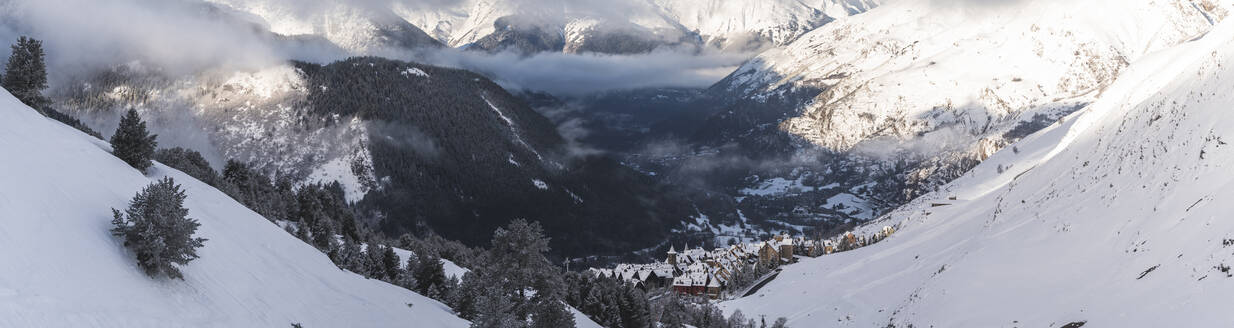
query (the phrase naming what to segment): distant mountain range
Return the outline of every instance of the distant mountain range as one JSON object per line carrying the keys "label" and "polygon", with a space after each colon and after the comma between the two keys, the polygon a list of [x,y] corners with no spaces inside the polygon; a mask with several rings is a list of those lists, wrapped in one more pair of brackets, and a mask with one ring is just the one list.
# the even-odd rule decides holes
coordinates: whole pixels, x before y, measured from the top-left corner
{"label": "distant mountain range", "polygon": [[251,14],[261,19],[274,32],[283,35],[314,35],[323,37],[352,52],[369,54],[383,46],[430,45],[423,33],[445,46],[496,51],[581,53],[586,52],[618,54],[647,52],[657,47],[711,48],[732,51],[752,51],[786,44],[809,31],[837,18],[860,13],[878,6],[879,0],[825,0],[811,4],[794,0],[728,0],[584,1],[559,3],[494,0],[469,0],[432,4],[395,3],[389,7],[369,6],[342,1],[320,1],[308,6],[289,1],[257,0],[210,0],[220,5]]}

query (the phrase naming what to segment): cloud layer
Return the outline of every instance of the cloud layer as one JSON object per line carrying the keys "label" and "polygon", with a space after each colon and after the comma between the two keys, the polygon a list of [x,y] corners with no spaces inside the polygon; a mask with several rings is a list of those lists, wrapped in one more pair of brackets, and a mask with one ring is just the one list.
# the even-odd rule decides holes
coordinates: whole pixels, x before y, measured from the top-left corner
{"label": "cloud layer", "polygon": [[428,55],[427,62],[438,65],[469,69],[492,77],[508,88],[539,90],[559,95],[574,96],[601,91],[656,87],[705,87],[721,79],[748,58],[749,54],[700,54],[667,50],[644,54],[623,55],[543,53],[530,56],[522,56],[510,53],[491,54],[452,50],[445,50]]}
{"label": "cloud layer", "polygon": [[109,64],[135,59],[142,59],[166,68],[180,68],[193,69],[202,67],[235,64],[251,65],[269,63],[286,55],[281,55],[249,25],[241,21],[233,21],[211,12],[199,3],[175,0],[114,0],[104,1],[82,0],[0,0],[0,18],[5,26],[0,32],[5,40],[13,40],[18,33],[43,39],[52,69],[69,69],[103,63]]}
{"label": "cloud layer", "polygon": [[[138,60],[173,73],[190,73],[209,68],[256,69],[288,59],[328,62],[353,55],[321,39],[301,39],[291,41],[268,32],[264,21],[257,17],[198,0],[0,0],[0,45],[21,35],[29,35],[45,41],[53,81],[72,72]],[[753,54],[722,54],[662,51],[647,54],[623,55],[545,53],[529,56],[510,54],[491,54],[446,49],[414,58],[408,53],[383,53],[379,55],[477,71],[491,77],[510,88],[538,90],[568,96],[608,90],[654,87],[704,87],[720,79]],[[588,10],[618,15],[638,9],[626,1],[574,0],[511,0],[523,9],[550,12],[557,10]],[[384,8],[396,3],[435,8],[459,5],[458,0],[349,0],[350,5]],[[306,11],[321,10],[338,4],[338,0],[253,0],[272,6],[285,6]]]}

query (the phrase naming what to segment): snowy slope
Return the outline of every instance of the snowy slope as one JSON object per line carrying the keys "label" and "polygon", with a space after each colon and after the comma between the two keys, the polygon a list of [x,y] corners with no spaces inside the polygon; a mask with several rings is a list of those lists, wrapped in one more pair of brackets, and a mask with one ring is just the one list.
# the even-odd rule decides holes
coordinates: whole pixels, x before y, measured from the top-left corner
{"label": "snowy slope", "polygon": [[[1199,40],[1161,51],[1136,61],[1090,105],[1066,119],[1002,151],[940,191],[920,198],[864,229],[899,223],[901,229],[888,240],[865,248],[807,260],[789,267],[756,295],[721,304],[728,312],[739,308],[748,316],[788,317],[792,326],[983,327],[1059,327],[1075,321],[1102,327],[1229,326],[1234,323],[1226,308],[1233,288],[1229,266],[1234,264],[1234,221],[1229,220],[1234,196],[1234,152],[1229,142],[1234,141],[1234,94],[1234,26],[1227,21]],[[929,207],[930,202],[953,202],[953,206]]]}
{"label": "snowy slope", "polygon": [[[109,154],[108,145],[40,115],[17,102],[8,92],[0,92],[0,195],[0,297],[0,327],[284,327],[296,322],[308,327],[394,327],[414,323],[435,327],[466,327],[469,323],[452,315],[447,306],[406,290],[338,269],[325,256],[218,191],[166,166],[156,165],[146,177]],[[137,268],[132,254],[110,232],[110,208],[123,208],[138,190],[164,176],[173,177],[186,191],[189,216],[201,222],[198,235],[209,239],[199,251],[201,258],[182,268],[186,280],[150,279]]]}

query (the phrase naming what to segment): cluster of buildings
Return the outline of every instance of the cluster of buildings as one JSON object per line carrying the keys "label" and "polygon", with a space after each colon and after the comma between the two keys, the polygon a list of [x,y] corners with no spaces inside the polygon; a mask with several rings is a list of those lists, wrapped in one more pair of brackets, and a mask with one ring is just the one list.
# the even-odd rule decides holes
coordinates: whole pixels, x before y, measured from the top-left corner
{"label": "cluster of buildings", "polygon": [[592,268],[588,271],[598,276],[621,280],[645,289],[668,288],[680,293],[694,295],[707,295],[714,298],[719,297],[720,293],[730,287],[735,274],[746,268],[756,265],[771,268],[796,261],[795,256],[817,256],[822,254],[823,246],[820,242],[802,238],[792,238],[786,235],[777,235],[764,242],[739,244],[707,250],[700,248],[686,248],[680,251],[673,247],[668,251],[664,261],[645,264],[618,264],[615,268],[609,269]]}
{"label": "cluster of buildings", "polygon": [[706,250],[702,248],[685,248],[680,251],[671,246],[664,261],[644,264],[621,263],[611,269],[590,268],[588,271],[596,276],[620,280],[647,290],[662,288],[669,288],[678,293],[693,295],[704,295],[717,299],[722,292],[732,287],[735,275],[756,265],[766,268],[774,268],[780,265],[796,262],[798,256],[814,257],[857,248],[874,243],[894,233],[894,228],[886,226],[881,231],[869,236],[858,236],[850,232],[827,240],[811,240],[803,237],[793,238],[785,234],[778,234],[765,241],[754,243],[746,243]]}

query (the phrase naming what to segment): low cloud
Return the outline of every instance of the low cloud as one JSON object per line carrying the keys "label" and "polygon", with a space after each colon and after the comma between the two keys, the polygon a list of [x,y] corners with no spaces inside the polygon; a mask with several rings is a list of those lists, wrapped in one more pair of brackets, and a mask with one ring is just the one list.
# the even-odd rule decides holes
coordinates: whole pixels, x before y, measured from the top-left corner
{"label": "low cloud", "polygon": [[172,0],[114,0],[106,1],[84,0],[0,0],[0,20],[5,27],[1,36],[7,41],[16,38],[17,34],[28,35],[43,40],[53,72],[142,59],[168,69],[195,69],[228,65],[253,66],[271,63],[281,57],[249,22],[231,20],[235,16],[222,15],[199,2]]}
{"label": "low cloud", "polygon": [[961,128],[952,126],[931,131],[919,136],[906,139],[893,136],[887,136],[872,138],[857,144],[850,152],[856,154],[883,160],[895,159],[906,155],[912,157],[930,154],[937,154],[944,151],[951,151],[963,149],[971,144],[973,136]]}
{"label": "low cloud", "polygon": [[441,151],[439,147],[432,137],[424,133],[416,127],[410,127],[400,124],[388,123],[381,121],[373,121],[368,123],[370,128],[375,135],[385,136],[383,142],[389,143],[401,147],[408,147],[423,158],[432,159],[436,159],[439,155]]}
{"label": "low cloud", "polygon": [[[170,74],[190,74],[206,69],[259,69],[288,59],[327,62],[353,55],[320,37],[280,37],[268,31],[268,22],[257,16],[231,9],[227,0],[0,0],[0,44],[6,44],[21,34],[44,40],[52,83],[77,73],[139,60]],[[660,87],[705,87],[721,79],[753,54],[666,50],[629,55],[542,53],[528,56],[511,53],[491,54],[453,49],[444,49],[416,59],[431,64],[477,71],[490,77],[509,88],[542,91],[561,96],[575,96],[602,91]],[[525,10],[545,13],[557,10],[594,12],[612,15],[632,15],[646,5],[640,2],[588,0],[514,0],[513,5]],[[398,4],[442,8],[460,5],[457,0],[252,0],[253,3],[289,8],[309,15],[334,5],[382,7]],[[410,59],[408,52],[376,53],[395,59]]]}
{"label": "low cloud", "polygon": [[430,64],[468,69],[487,75],[509,89],[526,89],[546,92],[561,96],[577,96],[601,91],[634,89],[656,87],[686,87],[695,88],[709,86],[733,71],[736,67],[749,58],[751,54],[699,53],[671,50],[661,50],[650,53],[625,55],[544,53],[527,56],[510,53],[489,54],[448,49],[430,55],[427,59]]}

